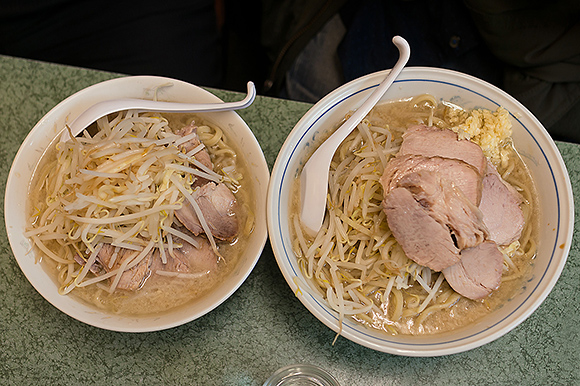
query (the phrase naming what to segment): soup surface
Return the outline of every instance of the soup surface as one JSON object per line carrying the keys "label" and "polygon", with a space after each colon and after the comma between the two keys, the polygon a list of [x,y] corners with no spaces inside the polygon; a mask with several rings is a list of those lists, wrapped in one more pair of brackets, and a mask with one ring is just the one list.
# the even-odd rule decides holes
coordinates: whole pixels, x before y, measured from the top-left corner
{"label": "soup surface", "polygon": [[[317,235],[311,236],[300,226],[299,211],[299,178],[294,185],[290,224],[293,234],[293,247],[302,271],[309,282],[311,289],[327,300],[332,308],[339,313],[341,322],[347,316],[373,329],[390,334],[428,334],[449,331],[474,322],[506,302],[522,288],[535,256],[538,220],[535,189],[529,172],[511,142],[511,125],[508,112],[501,108],[495,112],[484,110],[467,111],[448,102],[439,102],[431,95],[421,95],[414,98],[384,103],[375,107],[352,134],[345,140],[335,155],[331,166],[327,210],[322,228]],[[498,247],[503,257],[503,267],[500,286],[483,299],[473,300],[462,296],[451,287],[442,273],[420,265],[408,258],[387,224],[383,203],[385,195],[380,181],[387,163],[397,155],[407,128],[416,125],[432,126],[456,132],[459,140],[470,140],[480,146],[485,156],[505,181],[513,187],[521,197],[520,207],[525,221],[519,240]]]}
{"label": "soup surface", "polygon": [[[98,121],[99,127],[90,127],[78,151],[62,143],[52,144],[39,163],[30,186],[30,228],[27,233],[34,245],[37,259],[53,276],[61,294],[77,297],[95,307],[114,313],[128,315],[150,315],[189,304],[202,298],[228,277],[238,264],[254,226],[254,207],[251,183],[244,179],[248,169],[239,149],[229,141],[220,128],[200,116],[189,114],[161,114],[125,112]],[[221,186],[229,199],[224,216],[235,218],[236,234],[220,236],[211,219],[193,207],[200,197],[195,195],[206,185]],[[190,201],[197,220],[195,231],[177,212]],[[90,180],[93,195],[71,187],[80,186]],[[110,245],[114,252],[109,260],[104,260],[103,251]],[[68,168],[66,175],[55,172],[73,164],[80,160],[76,168]],[[207,151],[210,161],[202,162],[201,151]],[[123,285],[126,276],[139,281]],[[222,197],[209,196],[208,201],[219,201]],[[130,147],[123,147],[125,142],[131,142]],[[196,254],[203,249],[204,256]],[[195,146],[189,143],[196,138]]]}

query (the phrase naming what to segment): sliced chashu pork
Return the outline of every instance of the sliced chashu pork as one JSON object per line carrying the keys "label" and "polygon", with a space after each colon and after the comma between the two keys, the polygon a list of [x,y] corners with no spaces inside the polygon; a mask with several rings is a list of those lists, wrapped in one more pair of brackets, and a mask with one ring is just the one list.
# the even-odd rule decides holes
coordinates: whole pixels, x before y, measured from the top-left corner
{"label": "sliced chashu pork", "polygon": [[489,231],[489,239],[494,241],[499,245],[508,245],[520,238],[524,225],[524,217],[520,205],[523,199],[521,195],[510,185],[503,180],[491,163],[488,167],[488,172],[483,179],[482,199],[479,207],[483,215],[483,220]]}
{"label": "sliced chashu pork", "polygon": [[165,251],[166,263],[162,263],[161,255],[158,249],[154,252],[153,261],[151,265],[151,270],[154,274],[158,271],[182,273],[207,273],[216,269],[217,267],[218,258],[207,239],[193,236],[193,239],[198,243],[198,247],[193,246],[188,242],[177,237],[173,237],[173,242],[177,247],[173,248],[173,254],[171,254],[167,248]]}
{"label": "sliced chashu pork", "polygon": [[480,201],[482,192],[482,176],[474,167],[463,161],[458,159],[445,158],[437,156],[429,157],[418,155],[407,154],[405,155],[398,155],[389,161],[386,166],[380,181],[383,187],[384,194],[388,194],[393,188],[398,186],[401,179],[410,173],[421,171],[427,171],[436,172],[451,182],[464,193],[464,194],[473,204],[478,205]]}
{"label": "sliced chashu pork", "polygon": [[[426,266],[436,271],[440,271],[458,262],[460,258],[459,253],[462,248],[471,247],[481,243],[488,234],[482,219],[482,215],[475,203],[481,193],[481,174],[474,168],[462,160],[438,157],[426,157],[418,155],[401,155],[389,161],[380,180],[385,194],[383,205],[390,229],[408,257],[419,264]],[[423,223],[409,224],[406,217],[410,214],[416,218],[412,221],[419,221]],[[449,242],[453,243],[453,248],[449,247]],[[410,210],[405,213],[404,208]],[[429,250],[435,246],[434,251]],[[397,195],[392,194],[397,190]]]}
{"label": "sliced chashu pork", "polygon": [[407,256],[417,263],[437,271],[441,270],[457,263],[460,258],[460,251],[455,244],[448,228],[432,218],[427,211],[413,196],[409,190],[400,187],[394,189],[388,194],[383,202],[383,207],[386,214],[389,227]]}
{"label": "sliced chashu pork", "polygon": [[[409,258],[434,270],[441,270],[454,290],[464,296],[473,299],[481,299],[499,287],[503,268],[503,256],[496,245],[509,244],[520,237],[524,221],[520,207],[521,197],[510,185],[503,181],[493,166],[487,162],[479,146],[469,141],[460,141],[455,133],[448,130],[418,126],[409,129],[403,136],[404,140],[399,154],[389,162],[381,179],[385,194],[384,208],[389,226]],[[450,160],[466,163],[476,170],[477,178],[468,169],[454,166]],[[474,182],[468,182],[471,174],[474,180],[479,179],[479,187],[473,190]],[[470,200],[461,200],[462,194],[456,194],[459,189]],[[452,188],[446,187],[446,180],[451,182]],[[450,238],[455,249],[450,247]],[[464,170],[460,174],[453,170]]]}
{"label": "sliced chashu pork", "polygon": [[459,159],[475,167],[482,176],[486,173],[487,160],[480,146],[468,140],[459,140],[457,134],[451,130],[421,125],[410,126],[403,135],[403,141],[398,155],[413,154],[428,157],[432,157],[436,156],[444,158]]}
{"label": "sliced chashu pork", "polygon": [[[183,137],[194,133],[193,138],[181,144],[180,147],[185,153],[187,153],[199,146],[201,142],[197,134],[197,126],[192,123],[192,124],[185,126],[179,130],[175,133]],[[208,152],[205,148],[203,148],[194,154],[195,158],[205,166],[213,170],[213,164],[211,160],[210,156]]]}
{"label": "sliced chashu pork", "polygon": [[[117,285],[116,288],[132,291],[140,288],[148,276],[153,255],[153,251],[150,251],[139,263],[130,269],[123,272]],[[140,252],[124,248],[116,247],[110,244],[104,244],[98,253],[97,260],[106,271],[109,272],[119,268],[128,259],[132,259],[141,253]],[[111,283],[115,280],[116,275],[109,279]]]}
{"label": "sliced chashu pork", "polygon": [[500,285],[503,267],[503,254],[499,251],[495,242],[490,241],[486,241],[475,247],[462,250],[460,261],[456,264],[447,268],[442,271],[447,281],[452,288],[461,295],[474,300],[483,298],[487,296]]}
{"label": "sliced chashu pork", "polygon": [[488,232],[483,220],[483,216],[479,208],[472,203],[448,178],[437,172],[421,170],[407,175],[400,179],[398,186],[406,189],[412,194],[414,199],[422,206],[435,221],[448,228],[456,245],[460,249],[473,247],[483,242],[488,236]]}
{"label": "sliced chashu pork", "polygon": [[[173,257],[166,249],[166,263],[163,263],[159,250],[155,249],[150,252],[134,267],[122,273],[116,288],[131,291],[139,289],[151,274],[158,271],[182,273],[207,273],[214,270],[217,266],[218,258],[207,239],[200,237],[191,236],[198,243],[197,247],[182,239],[174,237]],[[97,255],[97,261],[89,268],[93,273],[100,274],[112,271],[120,267],[125,260],[133,258],[141,252],[113,246],[105,243]],[[117,276],[113,276],[108,280],[112,283]],[[85,263],[78,261],[81,265]]]}
{"label": "sliced chashu pork", "polygon": [[[192,197],[198,205],[209,228],[213,236],[222,240],[231,240],[237,236],[239,228],[237,212],[238,208],[238,203],[230,189],[224,183],[217,183],[210,182],[192,192]],[[181,209],[175,211],[176,218],[191,232],[196,236],[204,232],[202,225],[193,207],[189,201],[185,200]]]}

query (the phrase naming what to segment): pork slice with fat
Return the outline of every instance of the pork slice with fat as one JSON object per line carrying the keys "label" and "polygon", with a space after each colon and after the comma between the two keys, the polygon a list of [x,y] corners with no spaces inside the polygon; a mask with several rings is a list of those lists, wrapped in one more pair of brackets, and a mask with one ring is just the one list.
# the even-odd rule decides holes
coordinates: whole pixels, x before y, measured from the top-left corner
{"label": "pork slice with fat", "polygon": [[[238,204],[236,199],[232,192],[225,184],[209,182],[192,193],[192,197],[198,205],[205,220],[213,236],[219,239],[226,240],[230,240],[237,236],[239,230],[238,217],[237,213],[238,209]],[[176,210],[175,214],[179,221],[190,231],[195,235],[198,235],[204,231],[200,221],[194,209],[189,201],[185,200],[181,209]]]}
{"label": "pork slice with fat", "polygon": [[[186,153],[194,149],[202,143],[197,135],[197,126],[192,123],[192,124],[185,126],[175,133],[183,137],[191,134],[195,134],[192,139],[185,142],[180,145],[181,149]],[[210,156],[207,150],[204,148],[194,154],[195,158],[205,166],[213,170],[213,164],[211,160]]]}
{"label": "pork slice with fat", "polygon": [[176,246],[170,254],[169,249],[165,249],[166,263],[163,263],[159,250],[156,250],[153,257],[153,261],[151,265],[151,271],[154,273],[158,271],[182,273],[207,273],[213,271],[217,268],[218,257],[206,238],[192,236],[194,240],[198,242],[198,248],[188,242],[178,237],[173,236],[173,241]]}
{"label": "pork slice with fat", "polygon": [[499,250],[495,242],[490,241],[486,241],[475,247],[466,249],[461,252],[461,260],[456,264],[447,268],[442,271],[449,285],[458,293],[463,296],[474,300],[481,299],[487,296],[500,285],[503,268],[503,255]]}
{"label": "pork slice with fat", "polygon": [[508,245],[520,238],[524,225],[525,220],[520,205],[523,199],[521,195],[510,185],[502,179],[493,166],[488,167],[489,173],[484,177],[483,182],[482,199],[479,207],[483,215],[483,220],[487,227],[490,234],[489,239],[494,241],[499,245]]}
{"label": "pork slice with fat", "polygon": [[[140,288],[148,276],[149,275],[153,252],[151,250],[139,263],[130,269],[123,272],[118,283],[116,288],[132,291]],[[108,273],[109,272],[119,268],[126,259],[132,259],[141,252],[138,251],[131,250],[124,248],[117,248],[110,244],[104,244],[98,254],[97,259]],[[115,256],[115,260],[111,267],[109,267],[111,260]],[[116,275],[109,279],[111,283],[115,280]]]}
{"label": "pork slice with fat", "polygon": [[410,126],[403,135],[403,141],[399,154],[410,154],[421,155],[427,157],[439,156],[445,158],[459,159],[475,167],[482,176],[486,173],[487,161],[480,146],[468,140],[460,140],[455,132],[447,129],[440,129],[436,127],[431,127],[423,125]]}
{"label": "pork slice with fat", "polygon": [[425,208],[415,200],[411,192],[404,188],[395,188],[384,198],[383,207],[387,217],[387,221],[390,229],[408,257],[420,265],[426,266],[436,271],[440,271],[445,268],[455,264],[459,261],[459,250],[454,243],[448,228],[433,219]]}
{"label": "pork slice with fat", "polygon": [[465,194],[465,195],[474,205],[479,205],[482,189],[482,175],[473,167],[467,163],[457,159],[444,158],[437,156],[429,157],[407,154],[409,155],[399,155],[395,157],[388,162],[380,179],[385,194],[399,185],[400,180],[410,173],[421,171],[430,171],[440,173],[443,177],[450,181]]}
{"label": "pork slice with fat", "polygon": [[450,181],[437,172],[421,170],[420,171],[408,174],[400,180],[399,186],[407,189],[435,221],[448,228],[452,235],[458,248],[463,249],[475,246],[483,242],[488,237],[488,231],[483,222],[483,216],[480,210]]}

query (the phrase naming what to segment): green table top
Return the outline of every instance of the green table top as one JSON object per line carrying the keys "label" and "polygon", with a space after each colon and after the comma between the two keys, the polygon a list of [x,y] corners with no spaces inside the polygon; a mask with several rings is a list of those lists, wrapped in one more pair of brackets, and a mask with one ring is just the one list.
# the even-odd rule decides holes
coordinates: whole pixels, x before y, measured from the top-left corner
{"label": "green table top", "polygon": [[[296,363],[316,364],[333,374],[342,385],[396,385],[417,384],[440,385],[525,384],[580,384],[580,256],[578,234],[580,216],[576,210],[576,230],[566,266],[554,289],[537,311],[511,332],[491,343],[464,353],[434,358],[399,357],[371,350],[340,337],[333,346],[334,333],[314,317],[293,294],[279,270],[268,243],[255,268],[246,281],[227,301],[205,316],[179,327],[153,333],[120,333],[103,330],[83,324],[59,311],[40,296],[26,280],[12,254],[3,221],[0,225],[0,384],[21,385],[59,384],[122,385],[261,385],[277,368]],[[3,135],[0,145],[0,188],[3,193],[12,161],[25,136],[39,119],[60,101],[77,91],[95,83],[122,75],[0,56],[0,125]],[[294,125],[309,108],[309,104],[258,96],[251,108],[238,112],[253,130],[264,151],[268,164],[272,167],[278,151]],[[580,145],[558,142],[558,146],[569,170],[576,203],[580,201]],[[240,94],[219,90],[210,90],[226,101],[240,98]]]}

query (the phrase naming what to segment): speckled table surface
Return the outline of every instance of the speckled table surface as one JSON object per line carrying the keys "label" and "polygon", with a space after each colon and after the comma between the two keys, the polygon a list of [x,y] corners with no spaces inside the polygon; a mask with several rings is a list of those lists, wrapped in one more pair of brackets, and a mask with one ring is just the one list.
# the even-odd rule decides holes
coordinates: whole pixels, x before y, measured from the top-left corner
{"label": "speckled table surface", "polygon": [[[576,231],[568,261],[556,286],[538,310],[514,330],[494,342],[467,352],[443,357],[425,358],[399,357],[371,350],[340,337],[333,346],[334,333],[308,312],[287,286],[268,244],[253,272],[234,295],[210,313],[188,324],[165,331],[135,334],[106,331],[83,324],[62,313],[42,298],[26,280],[12,254],[3,221],[0,225],[0,385],[82,385],[260,385],[278,368],[295,363],[308,363],[321,366],[335,376],[342,385],[396,385],[419,384],[437,385],[530,384],[580,384],[580,252],[579,235]],[[3,135],[0,144],[0,188],[3,193],[13,158],[28,132],[40,118],[61,100],[84,87],[120,75],[0,56],[0,127]],[[263,149],[270,169],[287,134],[310,105],[259,96],[251,107],[240,113],[254,132]],[[580,201],[580,145],[557,143],[569,170],[576,203]],[[238,99],[238,94],[213,90],[222,100]],[[580,230],[579,213],[576,209],[576,228]]]}

